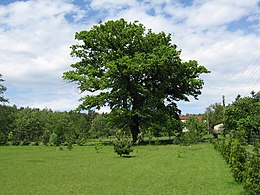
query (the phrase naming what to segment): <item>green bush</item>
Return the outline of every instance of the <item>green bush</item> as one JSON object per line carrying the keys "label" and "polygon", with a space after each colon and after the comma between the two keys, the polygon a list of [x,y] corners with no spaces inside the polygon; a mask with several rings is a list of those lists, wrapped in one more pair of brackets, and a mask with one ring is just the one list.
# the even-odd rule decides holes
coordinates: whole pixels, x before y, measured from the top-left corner
{"label": "green bush", "polygon": [[225,139],[222,143],[220,147],[220,151],[223,156],[228,164],[230,159],[231,147],[233,138],[231,137],[229,137]]}
{"label": "green bush", "polygon": [[71,142],[68,142],[67,147],[68,150],[72,150],[73,148],[73,146]]}
{"label": "green bush", "polygon": [[121,156],[124,155],[129,155],[132,151],[133,153],[133,149],[132,144],[129,140],[123,139],[118,139],[118,140],[114,142],[114,150],[117,154]]}
{"label": "green bush", "polygon": [[100,149],[101,151],[103,144],[102,146],[102,142],[100,141],[99,141],[95,143],[95,149],[98,154],[99,152]]}
{"label": "green bush", "polygon": [[244,187],[248,194],[253,195],[255,195],[260,194],[260,157],[260,153],[256,153],[258,154],[254,154],[250,155],[249,159],[246,164],[247,169],[245,170],[244,177]]}
{"label": "green bush", "polygon": [[37,140],[36,142],[32,142],[28,145],[33,146],[39,146],[40,144]]}
{"label": "green bush", "polygon": [[5,145],[5,144],[7,140],[5,135],[3,134],[5,133],[0,132],[0,145]]}
{"label": "green bush", "polygon": [[57,134],[53,133],[52,133],[49,139],[49,143],[48,144],[52,146],[57,145]]}
{"label": "green bush", "polygon": [[187,146],[197,142],[197,140],[196,135],[194,131],[188,131],[190,132],[186,132],[182,134],[181,139],[180,141],[182,142],[179,144]]}
{"label": "green bush", "polygon": [[244,171],[246,170],[246,165],[245,167],[247,156],[247,154],[245,149],[241,144],[241,143],[238,139],[234,139],[231,143],[231,148],[229,161],[231,169],[232,169],[235,180],[240,183],[243,182]]}
{"label": "green bush", "polygon": [[214,140],[212,143],[214,144],[214,148],[220,151],[223,156],[229,164],[233,173],[234,178],[238,182],[242,182],[245,189],[247,193],[251,195],[255,195],[260,194],[260,156],[259,143],[256,143],[254,147],[253,153],[250,153],[246,152],[246,150],[243,145],[244,141],[238,138],[233,138],[233,136],[229,136],[231,137],[228,137],[224,140]]}
{"label": "green bush", "polygon": [[26,136],[22,142],[20,144],[21,146],[25,146],[30,145],[31,142],[28,136]]}

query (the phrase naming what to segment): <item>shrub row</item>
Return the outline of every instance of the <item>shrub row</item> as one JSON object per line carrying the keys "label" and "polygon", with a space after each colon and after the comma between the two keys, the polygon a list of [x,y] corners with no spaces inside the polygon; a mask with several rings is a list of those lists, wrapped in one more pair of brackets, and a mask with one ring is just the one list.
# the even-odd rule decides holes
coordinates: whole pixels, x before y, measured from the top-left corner
{"label": "shrub row", "polygon": [[248,194],[253,195],[260,194],[260,154],[258,146],[256,145],[253,151],[251,152],[246,151],[245,146],[243,146],[243,142],[239,139],[231,137],[229,137],[223,140],[214,140],[213,142],[215,150],[216,149],[220,152],[226,161],[229,165],[232,171],[234,177],[237,182],[242,183],[244,188]]}

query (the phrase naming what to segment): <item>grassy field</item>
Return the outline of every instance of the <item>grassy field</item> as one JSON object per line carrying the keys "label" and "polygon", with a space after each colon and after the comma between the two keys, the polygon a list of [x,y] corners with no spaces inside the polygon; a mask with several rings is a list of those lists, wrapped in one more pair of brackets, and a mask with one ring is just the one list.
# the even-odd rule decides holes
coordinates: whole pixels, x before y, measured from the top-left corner
{"label": "grassy field", "polygon": [[75,146],[71,152],[65,148],[62,152],[59,148],[40,146],[16,146],[0,147],[0,194],[8,195],[23,194],[131,194],[190,194],[207,195],[216,194],[235,195],[244,194],[243,187],[235,182],[228,167],[218,152],[213,149],[212,145],[205,143],[185,147],[173,145],[155,146],[140,146],[136,147],[130,158],[122,158],[113,152],[113,147],[109,146],[105,146],[97,153],[92,146],[83,147]]}

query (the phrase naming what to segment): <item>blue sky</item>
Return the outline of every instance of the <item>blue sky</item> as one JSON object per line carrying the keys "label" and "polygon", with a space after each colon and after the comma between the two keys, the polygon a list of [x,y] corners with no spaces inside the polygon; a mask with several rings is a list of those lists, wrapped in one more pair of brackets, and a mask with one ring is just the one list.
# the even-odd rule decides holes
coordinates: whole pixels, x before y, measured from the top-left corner
{"label": "blue sky", "polygon": [[[78,60],[70,56],[70,46],[75,43],[74,36],[75,32],[90,29],[92,25],[97,24],[100,20],[105,21],[113,19],[125,18],[128,22],[137,20],[156,32],[163,31],[172,35],[172,40],[182,51],[181,58],[185,61],[192,59],[196,60],[212,72],[201,77],[206,81],[201,95],[197,101],[191,97],[189,102],[179,102],[178,105],[183,114],[190,113],[203,113],[206,107],[213,103],[222,101],[222,95],[225,95],[227,104],[233,102],[238,93],[244,96],[249,95],[252,90],[260,91],[260,4],[258,0],[164,0],[159,1],[137,0],[30,0],[23,1],[7,0],[0,0],[0,72],[5,80],[4,85],[8,88],[4,96],[9,99],[11,105],[45,108],[50,108],[54,110],[70,110],[76,108],[79,103],[78,100],[81,96],[75,84],[68,83],[61,78],[63,72],[70,69],[70,64]],[[108,109],[102,108],[101,112]]]}

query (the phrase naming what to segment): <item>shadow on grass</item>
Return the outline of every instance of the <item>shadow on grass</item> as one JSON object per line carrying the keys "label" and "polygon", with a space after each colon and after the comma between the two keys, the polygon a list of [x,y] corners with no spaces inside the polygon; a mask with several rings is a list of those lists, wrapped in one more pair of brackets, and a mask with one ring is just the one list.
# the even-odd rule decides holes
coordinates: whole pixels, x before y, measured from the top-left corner
{"label": "shadow on grass", "polygon": [[189,158],[186,156],[178,156],[178,158],[183,159]]}
{"label": "shadow on grass", "polygon": [[124,155],[120,157],[124,158],[135,158],[137,156],[126,155]]}

